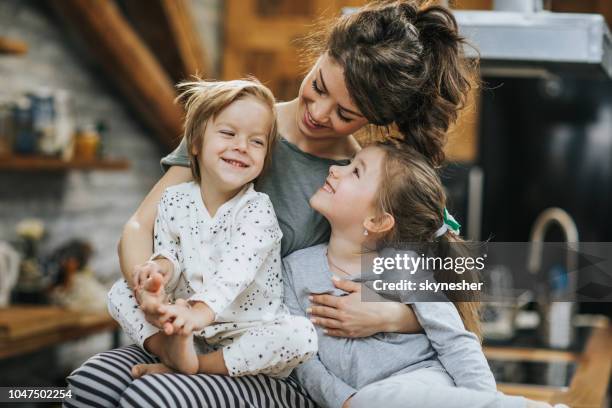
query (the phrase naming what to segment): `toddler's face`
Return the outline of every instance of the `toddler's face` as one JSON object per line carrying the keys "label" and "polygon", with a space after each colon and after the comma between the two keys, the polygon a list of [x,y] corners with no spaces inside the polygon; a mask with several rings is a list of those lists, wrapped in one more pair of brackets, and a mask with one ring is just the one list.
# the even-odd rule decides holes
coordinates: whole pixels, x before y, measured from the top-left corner
{"label": "toddler's face", "polygon": [[330,166],[330,172],[325,183],[313,196],[310,201],[311,206],[329,220],[333,228],[354,229],[362,234],[364,221],[369,217],[376,215],[378,187],[382,177],[384,154],[380,148],[374,147],[367,147],[359,152],[348,166]]}
{"label": "toddler's face", "polygon": [[233,191],[254,180],[262,171],[269,141],[268,136],[273,123],[273,116],[269,107],[254,97],[248,96],[233,102],[219,113],[215,118],[208,121],[205,129],[201,148],[196,150],[193,154],[198,154],[198,160],[202,177],[206,183],[213,183],[222,191]]}

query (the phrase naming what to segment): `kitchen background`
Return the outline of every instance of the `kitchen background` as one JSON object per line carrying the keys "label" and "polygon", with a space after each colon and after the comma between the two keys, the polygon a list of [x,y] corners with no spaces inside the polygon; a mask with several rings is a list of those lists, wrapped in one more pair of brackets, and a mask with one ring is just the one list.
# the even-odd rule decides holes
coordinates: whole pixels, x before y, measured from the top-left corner
{"label": "kitchen background", "polygon": [[[178,143],[181,121],[179,108],[172,103],[174,83],[197,72],[207,78],[237,78],[251,73],[270,86],[279,100],[293,98],[307,66],[299,53],[299,40],[319,16],[329,17],[365,2],[354,0],[44,0],[2,0],[0,4],[0,303],[0,362],[0,385],[57,384],[66,373],[96,352],[125,342],[104,315],[104,289],[120,275],[116,247],[121,228],[161,174],[159,159]],[[448,2],[455,10],[462,31],[481,50],[483,83],[449,134],[448,153],[450,162],[443,172],[454,210],[470,238],[528,242],[535,219],[545,208],[560,207],[571,216],[581,241],[612,241],[612,222],[607,213],[612,204],[612,55],[608,25],[612,23],[612,2],[605,0],[459,0]],[[552,371],[531,365],[498,366],[499,379],[514,372],[510,382],[553,385],[567,390],[579,365],[569,363]],[[520,344],[521,329],[491,324],[491,345]],[[551,21],[546,16],[563,12],[600,14],[600,19]],[[577,312],[611,316],[610,303],[581,304]],[[575,352],[584,352],[590,332],[563,348]],[[489,316],[516,318],[513,304],[504,310],[489,310]],[[563,229],[553,226],[546,240],[563,241]],[[572,60],[560,57],[566,51],[583,50],[586,43],[590,48]],[[566,37],[552,35],[571,26],[577,30]],[[495,18],[467,10],[498,10]],[[597,356],[609,365],[590,370],[610,370],[609,354]],[[60,308],[22,306],[26,304],[60,304]],[[529,32],[525,20],[536,28]],[[608,376],[601,387],[606,392]]]}

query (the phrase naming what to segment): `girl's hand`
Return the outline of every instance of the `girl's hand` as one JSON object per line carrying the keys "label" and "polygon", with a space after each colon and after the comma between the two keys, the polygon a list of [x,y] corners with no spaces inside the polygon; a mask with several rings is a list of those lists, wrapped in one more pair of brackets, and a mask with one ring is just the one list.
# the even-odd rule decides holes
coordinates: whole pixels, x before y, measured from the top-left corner
{"label": "girl's hand", "polygon": [[352,395],[343,403],[342,408],[350,408],[350,401],[352,397]]}
{"label": "girl's hand", "polygon": [[410,306],[395,302],[361,302],[361,295],[362,285],[348,280],[334,280],[333,281],[336,287],[349,293],[345,296],[321,295],[311,295],[311,306],[307,311],[311,316],[313,323],[326,329],[326,335],[338,337],[368,337],[380,332],[416,333],[423,330]]}

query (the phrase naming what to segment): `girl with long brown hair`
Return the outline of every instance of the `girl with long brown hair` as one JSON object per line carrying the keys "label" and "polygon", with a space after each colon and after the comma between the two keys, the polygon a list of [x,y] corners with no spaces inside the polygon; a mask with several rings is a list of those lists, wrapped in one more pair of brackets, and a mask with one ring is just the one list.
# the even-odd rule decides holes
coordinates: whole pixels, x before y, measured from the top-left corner
{"label": "girl with long brown hair", "polygon": [[[458,260],[468,247],[458,235],[459,224],[447,214],[445,193],[438,175],[423,156],[404,143],[384,142],[369,146],[360,151],[348,166],[331,166],[327,180],[311,199],[311,206],[331,223],[331,236],[329,242],[294,252],[283,260],[283,274],[285,303],[293,314],[306,317],[311,307],[310,292],[328,292],[342,296],[343,292],[333,287],[332,280],[358,280],[367,283],[381,275],[371,274],[369,260],[382,258],[387,265],[400,254],[395,248],[414,259],[422,256],[421,251],[428,247],[427,257],[431,259]],[[324,330],[318,329],[319,353],[295,369],[296,378],[320,406],[335,408],[365,408],[384,406],[389,408],[484,407],[545,407],[549,405],[499,393],[480,344],[477,290],[447,291],[447,297],[418,288],[395,290],[395,296],[411,304],[425,332],[413,334],[382,333],[362,338],[350,339],[327,336]],[[406,275],[421,283],[425,277],[440,283],[476,283],[472,272],[461,268],[420,267]],[[384,299],[391,296],[373,286]],[[397,244],[409,244],[412,250]]]}

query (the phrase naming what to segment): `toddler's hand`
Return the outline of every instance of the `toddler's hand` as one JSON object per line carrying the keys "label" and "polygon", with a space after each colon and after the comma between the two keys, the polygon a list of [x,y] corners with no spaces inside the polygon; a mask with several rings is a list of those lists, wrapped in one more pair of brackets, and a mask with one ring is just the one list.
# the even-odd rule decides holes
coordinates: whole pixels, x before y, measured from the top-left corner
{"label": "toddler's hand", "polygon": [[201,319],[185,299],[177,299],[175,304],[166,304],[159,307],[158,310],[161,315],[161,319],[163,322],[163,329],[166,335],[190,335],[194,330],[201,329],[199,327]]}
{"label": "toddler's hand", "polygon": [[[157,262],[152,261],[148,261],[144,263],[134,267],[133,276],[133,286],[135,291],[136,291],[144,286],[145,282],[155,274],[159,274],[163,276],[164,274],[161,267]],[[152,292],[157,292],[157,288],[153,288]]]}
{"label": "toddler's hand", "polygon": [[162,275],[155,273],[145,282],[143,287],[135,290],[135,296],[146,319],[149,323],[163,330],[163,320],[161,319],[162,315],[158,311],[159,307],[167,302],[167,297],[164,290]]}

